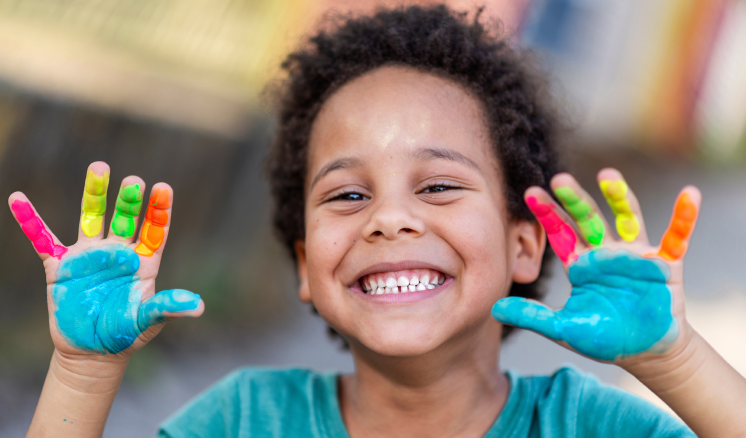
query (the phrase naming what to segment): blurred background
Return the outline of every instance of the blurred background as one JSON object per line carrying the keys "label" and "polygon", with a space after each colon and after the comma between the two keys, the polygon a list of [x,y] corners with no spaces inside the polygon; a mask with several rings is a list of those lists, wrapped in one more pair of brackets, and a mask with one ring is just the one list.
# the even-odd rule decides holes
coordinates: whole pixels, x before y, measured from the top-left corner
{"label": "blurred background", "polygon": [[[105,436],[152,436],[161,420],[230,370],[246,365],[300,366],[326,370],[352,371],[351,357],[326,335],[325,323],[296,300],[294,270],[270,228],[268,190],[260,170],[275,123],[261,93],[266,83],[278,76],[281,59],[327,18],[410,2],[349,0],[0,0],[0,195],[23,190],[64,244],[75,242],[86,166],[99,159],[111,164],[113,185],[129,174],[141,175],[149,185],[164,180],[175,188],[174,220],[157,289],[184,288],[202,294],[208,309],[201,319],[174,322],[133,358],[105,429]],[[677,192],[684,184],[696,184],[704,194],[703,208],[686,263],[687,313],[694,326],[742,373],[746,373],[746,355],[741,345],[746,336],[746,172],[746,0],[488,0],[447,2],[457,9],[472,12],[485,5],[485,19],[502,22],[503,31],[519,45],[533,49],[546,71],[558,103],[571,129],[566,140],[568,165],[597,199],[596,171],[611,164],[622,171],[639,197],[652,239],[658,239],[666,227]],[[52,350],[48,329],[43,267],[7,208],[0,211],[0,436],[24,436],[39,396]],[[524,373],[548,373],[567,363],[656,402],[636,380],[615,367],[596,364],[529,333],[519,332],[504,345],[501,364]],[[559,265],[548,287],[547,303],[561,307],[570,289]],[[116,191],[111,190],[108,205],[115,203]]]}

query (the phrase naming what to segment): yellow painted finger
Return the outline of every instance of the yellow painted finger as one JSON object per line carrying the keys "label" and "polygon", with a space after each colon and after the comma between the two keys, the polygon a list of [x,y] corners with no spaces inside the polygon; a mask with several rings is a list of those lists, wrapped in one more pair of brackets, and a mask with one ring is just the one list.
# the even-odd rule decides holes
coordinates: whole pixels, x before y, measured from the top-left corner
{"label": "yellow painted finger", "polygon": [[109,179],[109,170],[105,171],[102,175],[97,175],[93,170],[88,169],[85,185],[85,190],[82,203],[82,210],[80,226],[85,235],[89,237],[94,237],[101,233],[106,206],[106,197]]}
{"label": "yellow painted finger", "polygon": [[640,222],[632,207],[627,195],[628,195],[629,189],[625,181],[621,180],[602,180],[600,183],[600,188],[609,205],[616,217],[616,228],[618,233],[621,238],[628,242],[633,241],[637,238],[640,232]]}

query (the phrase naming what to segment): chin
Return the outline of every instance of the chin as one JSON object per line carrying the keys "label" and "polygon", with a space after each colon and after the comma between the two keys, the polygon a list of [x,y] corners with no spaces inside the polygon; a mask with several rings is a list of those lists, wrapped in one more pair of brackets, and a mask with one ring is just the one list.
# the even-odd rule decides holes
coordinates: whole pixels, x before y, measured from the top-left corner
{"label": "chin", "polygon": [[427,328],[415,329],[409,328],[408,330],[392,331],[384,333],[379,332],[374,336],[369,336],[356,338],[358,344],[362,345],[367,349],[379,355],[393,357],[414,357],[426,354],[436,349],[441,345],[443,341],[438,339],[437,335],[433,328]]}

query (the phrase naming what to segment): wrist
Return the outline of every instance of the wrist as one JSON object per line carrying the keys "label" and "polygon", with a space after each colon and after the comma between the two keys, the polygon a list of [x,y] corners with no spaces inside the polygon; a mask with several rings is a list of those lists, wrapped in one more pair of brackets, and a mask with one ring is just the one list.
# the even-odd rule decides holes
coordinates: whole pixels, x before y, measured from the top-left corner
{"label": "wrist", "polygon": [[677,388],[687,382],[701,368],[707,357],[706,351],[709,346],[697,332],[686,323],[681,336],[665,354],[647,354],[625,360],[618,364],[659,396],[668,390]]}
{"label": "wrist", "polygon": [[129,359],[110,355],[100,355],[94,356],[86,355],[66,354],[55,349],[51,360],[49,373],[52,378],[68,387],[84,394],[99,394],[117,391],[124,375]]}

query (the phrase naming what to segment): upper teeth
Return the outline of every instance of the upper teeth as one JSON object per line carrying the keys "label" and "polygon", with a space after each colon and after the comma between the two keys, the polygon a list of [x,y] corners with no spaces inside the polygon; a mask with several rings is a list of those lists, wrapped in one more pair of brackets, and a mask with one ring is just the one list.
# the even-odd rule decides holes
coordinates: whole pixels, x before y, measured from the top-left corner
{"label": "upper teeth", "polygon": [[381,273],[364,276],[360,282],[364,291],[369,294],[394,294],[432,289],[441,284],[445,281],[445,277],[442,273],[432,270],[419,269],[417,270],[409,270],[401,272],[395,272]]}

